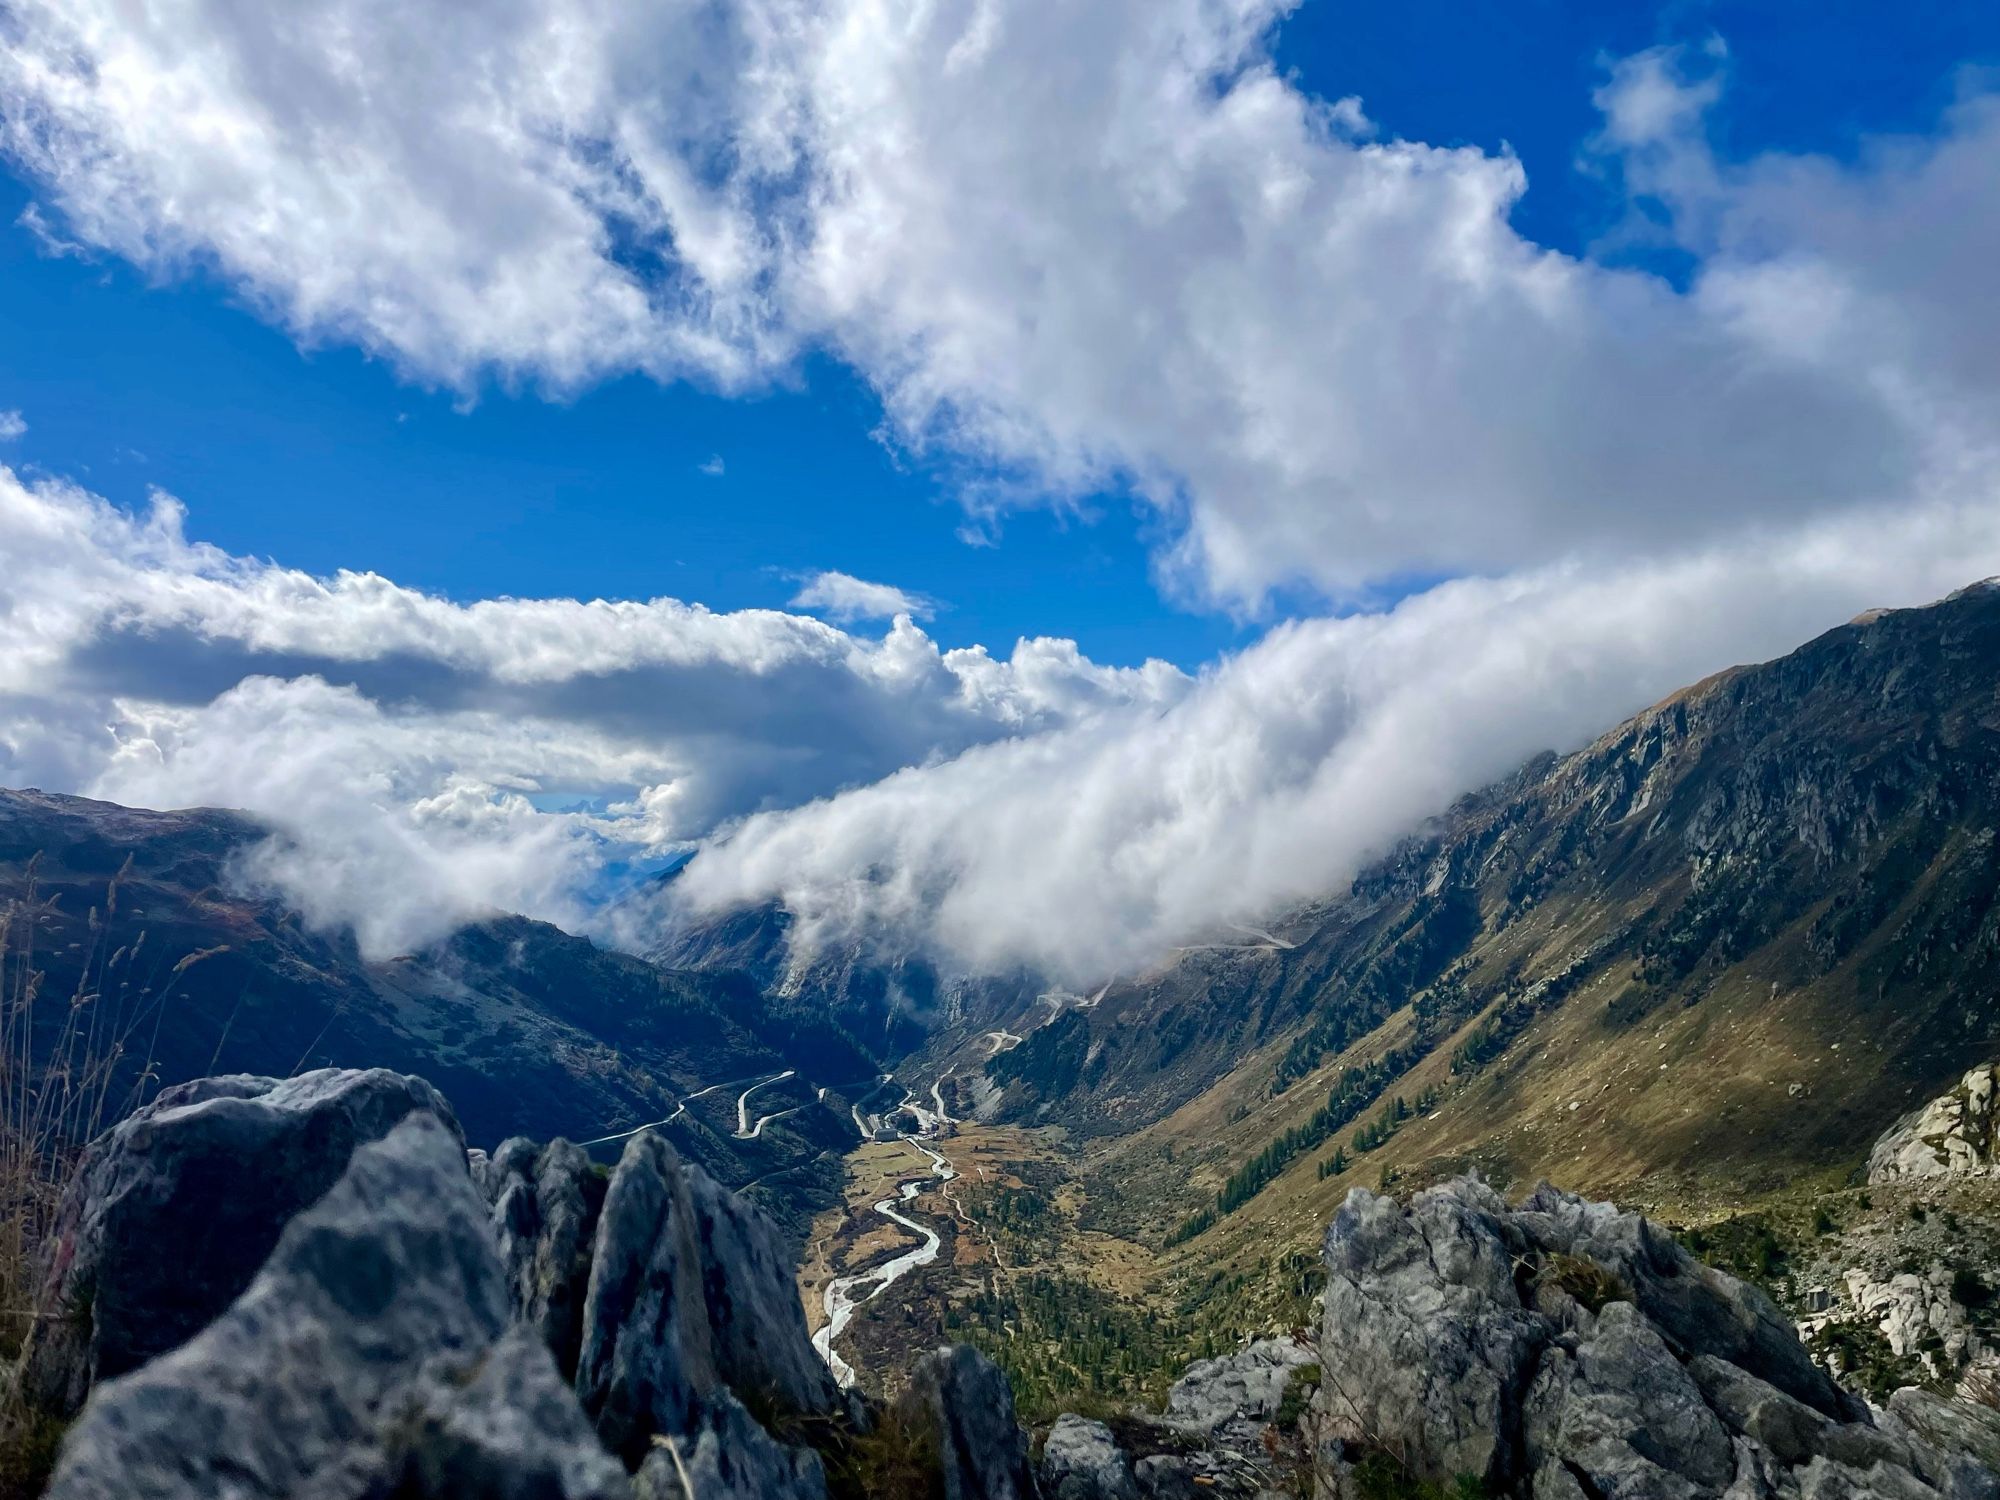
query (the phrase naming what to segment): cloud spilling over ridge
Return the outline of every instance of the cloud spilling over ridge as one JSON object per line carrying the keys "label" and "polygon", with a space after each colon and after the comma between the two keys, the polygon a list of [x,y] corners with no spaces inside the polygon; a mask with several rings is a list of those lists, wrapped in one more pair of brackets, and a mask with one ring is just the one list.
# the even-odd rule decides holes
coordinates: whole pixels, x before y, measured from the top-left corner
{"label": "cloud spilling over ridge", "polygon": [[905,944],[978,972],[1025,964],[1077,985],[1144,968],[1193,935],[1337,890],[1368,859],[1470,790],[1510,771],[1542,749],[1574,749],[1624,716],[1725,665],[1775,656],[1870,606],[1923,604],[2000,566],[2000,508],[1986,495],[1974,503],[1823,522],[1765,537],[1757,548],[1708,548],[1609,569],[1566,564],[1439,586],[1382,614],[1293,622],[1206,673],[1192,692],[1160,711],[1126,711],[1089,724],[981,747],[796,810],[755,815],[702,853],[673,887],[685,921],[745,900],[779,898],[800,918],[794,933],[808,946],[859,939]]}
{"label": "cloud spilling over ridge", "polygon": [[[835,619],[891,618],[879,639],[777,611],[719,614],[679,601],[442,601],[368,574],[317,578],[192,544],[171,501],[133,518],[63,484],[0,487],[0,774],[137,801],[246,803],[284,828],[252,873],[385,952],[491,904],[571,917],[611,859],[710,839],[674,892],[696,910],[780,896],[819,938],[883,932],[973,968],[1026,961],[1079,980],[1134,966],[1200,927],[1322,891],[1449,798],[1727,663],[1772,655],[1867,606],[1920,603],[2000,566],[1999,97],[1972,84],[1928,137],[1867,142],[1851,159],[1718,157],[1704,123],[1728,85],[1726,57],[1660,48],[1607,68],[1594,162],[1633,210],[1614,247],[1573,257],[1523,239],[1509,213],[1529,184],[1513,157],[1399,139],[1358,101],[1313,98],[1271,60],[1286,0],[656,0],[410,8],[325,0],[268,8],[222,0],[12,0],[0,13],[0,146],[38,182],[51,246],[121,255],[157,274],[210,270],[303,341],[351,340],[418,378],[475,394],[488,379],[568,390],[633,371],[735,390],[786,377],[810,351],[843,358],[878,390],[893,441],[954,473],[977,514],[1127,487],[1157,514],[1162,579],[1190,601],[1253,613],[1293,585],[1351,604],[1397,578],[1464,575],[1376,614],[1294,621],[1200,675],[1103,669],[1062,640],[1023,641],[1008,658],[937,648],[901,591],[826,574],[801,599]],[[1638,239],[1664,242],[1692,268],[1674,284],[1619,258]]]}
{"label": "cloud spilling over ridge", "polygon": [[1080,722],[1116,707],[1173,702],[1189,682],[1168,664],[1113,670],[1087,661],[1069,641],[1022,640],[1005,660],[977,648],[943,651],[905,617],[874,639],[773,610],[721,614],[677,601],[489,600],[460,605],[365,573],[320,578],[188,540],[181,506],[163,495],[137,517],[60,481],[29,484],[0,471],[0,782],[76,790],[147,806],[228,805],[256,812],[284,832],[255,872],[320,923],[353,925],[374,954],[411,948],[489,906],[581,922],[606,862],[675,848],[748,811],[791,805],[992,739]]}
{"label": "cloud spilling over ridge", "polygon": [[1129,484],[1168,520],[1162,567],[1189,596],[1245,610],[1288,583],[1358,598],[1385,577],[1529,567],[1560,552],[1614,559],[1743,533],[1745,517],[1798,519],[1903,499],[1991,454],[2000,422],[2000,303],[1989,292],[2000,232],[2000,102],[1970,93],[1929,139],[1878,143],[1852,165],[1786,155],[1723,163],[1706,146],[1703,113],[1726,85],[1715,59],[1657,50],[1613,68],[1600,92],[1599,162],[1697,258],[1688,286],[1523,240],[1508,218],[1527,181],[1513,157],[1397,139],[1356,101],[1315,99],[1273,65],[1270,41],[1288,0],[947,0],[914,8],[863,0],[638,0],[579,8],[544,0],[473,9],[315,0],[273,9],[207,0],[15,0],[0,53],[0,144],[41,183],[57,233],[163,272],[207,264],[302,338],[355,340],[422,378],[473,390],[487,377],[567,388],[634,370],[735,388],[784,376],[806,348],[831,349],[874,383],[901,444],[962,468],[967,503],[988,511]]}

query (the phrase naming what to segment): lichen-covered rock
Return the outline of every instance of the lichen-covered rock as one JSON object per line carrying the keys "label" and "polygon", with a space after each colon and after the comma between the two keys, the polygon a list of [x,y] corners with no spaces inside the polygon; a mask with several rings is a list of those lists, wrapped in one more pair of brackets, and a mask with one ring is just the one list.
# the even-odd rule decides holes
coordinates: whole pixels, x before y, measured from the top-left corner
{"label": "lichen-covered rock", "polygon": [[1011,1390],[1003,1373],[989,1359],[965,1345],[937,1349],[919,1360],[896,1404],[900,1417],[930,1434],[941,1462],[941,1500],[1033,1500],[1036,1490],[1028,1456],[1028,1438],[1016,1420]]}
{"label": "lichen-covered rock", "polygon": [[1459,1179],[1400,1204],[1356,1189],[1329,1228],[1319,1419],[1321,1494],[1345,1498],[1364,1493],[1386,1465],[1423,1483],[1475,1482],[1491,1493],[1535,1496],[1537,1500],[1678,1500],[1727,1495],[1737,1500],[1859,1496],[1993,1500],[1997,1481],[1976,1457],[1922,1434],[1916,1421],[1876,1421],[1864,1405],[1817,1370],[1768,1297],[1696,1261],[1642,1217],[1541,1187],[1516,1209],[1475,1179]]}
{"label": "lichen-covered rock", "polygon": [[382,1138],[413,1112],[434,1117],[463,1152],[453,1111],[427,1082],[389,1071],[325,1069],[282,1080],[247,1076],[207,1078],[169,1088],[90,1145],[58,1212],[44,1303],[60,1315],[37,1325],[20,1369],[21,1388],[32,1405],[60,1417],[75,1413],[95,1383],[123,1374],[184,1343],[219,1315],[250,1284],[293,1216],[325,1194],[343,1174],[356,1147]]}
{"label": "lichen-covered rock", "polygon": [[1138,1490],[1130,1463],[1109,1427],[1101,1422],[1067,1413],[1059,1417],[1045,1438],[1040,1466],[1042,1493],[1051,1500],[1137,1500]]}
{"label": "lichen-covered rock", "polygon": [[1955,1088],[1901,1119],[1879,1138],[1868,1159],[1868,1182],[1880,1184],[1911,1179],[1994,1172],[2000,1165],[2000,1156],[1996,1156],[1996,1111],[2000,1111],[2000,1064],[1987,1063],[1968,1071]]}
{"label": "lichen-covered rock", "polygon": [[[501,1272],[457,1134],[428,1111],[418,1111],[377,1142],[356,1149],[345,1174],[323,1200],[287,1224],[268,1262],[236,1303],[181,1347],[96,1390],[66,1440],[49,1493],[51,1500],[227,1500],[296,1495],[355,1497],[391,1492],[432,1372],[477,1372],[506,1327],[508,1308]],[[476,1400],[438,1430],[477,1428]]]}

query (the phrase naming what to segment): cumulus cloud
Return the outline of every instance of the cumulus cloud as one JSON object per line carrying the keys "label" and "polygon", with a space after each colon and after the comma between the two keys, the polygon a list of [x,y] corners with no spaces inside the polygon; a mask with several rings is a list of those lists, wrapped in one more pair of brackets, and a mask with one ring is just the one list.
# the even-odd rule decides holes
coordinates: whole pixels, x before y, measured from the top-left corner
{"label": "cumulus cloud", "polygon": [[[248,808],[284,832],[254,868],[316,920],[354,926],[372,953],[410,947],[487,906],[582,921],[606,855],[669,851],[749,811],[799,803],[986,740],[1069,724],[1133,703],[1167,704],[1189,681],[1164,662],[1122,670],[1092,664],[1068,641],[1022,640],[1004,660],[978,648],[943,651],[906,617],[877,639],[855,637],[814,619],[766,610],[721,614],[678,601],[490,600],[460,605],[366,573],[320,578],[189,540],[182,506],[164,495],[136,516],[61,481],[27,484],[0,469],[0,782],[73,789],[148,806],[215,804]],[[581,801],[606,810],[558,815],[544,809]]]}
{"label": "cumulus cloud", "polygon": [[1162,568],[1188,596],[1248,611],[1285,584],[1361,599],[1385,578],[1533,565],[1557,551],[1613,558],[1742,532],[1746,517],[1795,519],[1904,498],[1994,444],[2000,324],[1986,270],[2000,225],[2000,109],[1971,94],[1928,140],[1886,144],[1852,165],[1786,156],[1724,166],[1706,155],[1704,113],[1725,83],[1718,60],[1645,53],[1606,78],[1599,155],[1635,193],[1663,199],[1701,259],[1690,286],[1525,241],[1508,218],[1528,182],[1514,157],[1398,139],[1356,101],[1315,99],[1273,64],[1270,42],[1286,0],[955,0],[910,11],[865,0],[661,0],[584,8],[532,0],[477,12],[316,0],[278,12],[209,0],[165,0],[136,13],[112,0],[17,0],[0,53],[0,141],[36,178],[73,236],[162,271],[209,263],[300,337],[353,339],[425,378],[473,388],[488,376],[568,387],[630,370],[738,387],[774,377],[811,348],[831,349],[876,385],[899,443],[962,467],[967,502],[984,512],[1128,485],[1166,520]]}
{"label": "cumulus cloud", "polygon": [[0,442],[10,442],[18,439],[27,433],[28,426],[21,412],[16,409],[0,410]]}
{"label": "cumulus cloud", "polygon": [[1763,537],[1758,548],[1707,547],[1609,569],[1568,563],[1445,584],[1379,614],[1292,622],[1205,673],[1192,692],[1161,709],[1128,709],[1073,727],[986,745],[799,809],[752,816],[699,854],[672,890],[684,921],[742,902],[778,897],[800,918],[794,932],[808,946],[856,940],[924,951],[976,972],[1025,964],[1079,986],[1145,967],[1191,935],[1338,889],[1364,861],[1466,792],[1548,748],[1573,749],[1620,717],[1725,664],[1776,655],[1869,606],[1924,603],[2000,565],[2000,511],[1990,495],[1890,516],[1822,521]]}
{"label": "cumulus cloud", "polygon": [[790,602],[790,607],[818,611],[839,622],[904,617],[928,619],[936,607],[928,598],[893,586],[867,581],[842,572],[827,570],[810,575]]}

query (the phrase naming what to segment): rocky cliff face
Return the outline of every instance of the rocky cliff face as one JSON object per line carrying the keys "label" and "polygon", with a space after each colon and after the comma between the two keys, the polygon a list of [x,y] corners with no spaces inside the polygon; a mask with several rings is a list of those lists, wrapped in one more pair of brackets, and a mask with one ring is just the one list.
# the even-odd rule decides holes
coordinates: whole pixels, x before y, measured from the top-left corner
{"label": "rocky cliff face", "polygon": [[868,1494],[1006,1498],[1033,1492],[1004,1379],[971,1350],[946,1351],[917,1369],[897,1411],[881,1412],[839,1390],[809,1341],[789,1259],[775,1224],[648,1131],[634,1137],[606,1182],[568,1144],[510,1141],[490,1158],[467,1153],[448,1105],[418,1079],[327,1071],[298,1080],[229,1079],[149,1105],[96,1145],[64,1208],[65,1239],[52,1249],[49,1336],[30,1349],[19,1388],[30,1410],[74,1417],[47,1493],[60,1500],[142,1497],[548,1497],[567,1500],[700,1496],[705,1500],[812,1500]]}

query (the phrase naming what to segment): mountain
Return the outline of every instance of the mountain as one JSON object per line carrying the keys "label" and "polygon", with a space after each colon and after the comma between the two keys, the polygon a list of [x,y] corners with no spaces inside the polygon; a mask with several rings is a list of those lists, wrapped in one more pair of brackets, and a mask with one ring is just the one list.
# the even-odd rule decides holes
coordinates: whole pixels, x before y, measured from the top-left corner
{"label": "mountain", "polygon": [[[1654,1212],[1747,1274],[1788,1259],[1830,1214],[1869,1244],[1888,1243],[1859,1201],[1868,1149],[1897,1120],[2000,1051],[2000,589],[1982,584],[1927,608],[1870,614],[1769,663],[1729,670],[1680,692],[1568,755],[1547,754],[1449,808],[1324,898],[1188,947],[1085,997],[1054,992],[1029,974],[972,977],[868,945],[799,955],[779,908],[749,907],[678,932],[647,962],[515,917],[479,923],[432,951],[376,965],[274,906],[226,894],[231,855],[262,830],[227,812],[143,813],[30,792],[0,795],[0,880],[56,898],[36,934],[47,994],[92,993],[143,1019],[161,1082],[238,1068],[281,1076],[308,1065],[384,1065],[425,1074],[450,1091],[475,1143],[514,1133],[593,1139],[665,1117],[678,1145],[727,1184],[751,1185],[799,1231],[813,1209],[812,1275],[851,1283],[936,1234],[940,1246],[845,1323],[843,1348],[879,1373],[952,1331],[1001,1358],[1039,1411],[1079,1366],[1062,1345],[1075,1329],[1119,1350],[1125,1391],[1254,1330],[1286,1330],[1309,1320],[1320,1231],[1355,1185],[1417,1189],[1474,1169],[1505,1191],[1545,1178]],[[893,1140],[854,1157],[843,1208],[838,1157],[879,1124],[853,1107],[891,1069],[910,1125],[956,1135],[961,1186]]]}
{"label": "mountain", "polygon": [[[12,911],[0,952],[9,997],[36,973],[39,1053],[45,1060],[61,1049],[119,1059],[103,1093],[105,1113],[173,1084],[219,1071],[284,1076],[318,1066],[383,1066],[426,1075],[450,1090],[470,1140],[486,1147],[520,1133],[589,1141],[677,1115],[670,1130],[682,1150],[732,1185],[764,1179],[768,1198],[794,1222],[838,1192],[838,1157],[855,1139],[841,1096],[818,1097],[817,1085],[873,1085],[878,1059],[814,1009],[764,995],[745,975],[667,970],[521,916],[492,916],[429,950],[379,963],[363,960],[349,935],[315,932],[279,904],[234,893],[230,860],[267,831],[245,815],[210,809],[158,813],[34,791],[0,791],[0,911]],[[773,1080],[756,1094],[756,1116],[777,1115],[751,1139],[740,1138],[739,1093],[761,1077]]]}
{"label": "mountain", "polygon": [[1175,1275],[1205,1285],[1248,1283],[1258,1316],[1284,1313],[1283,1275],[1353,1184],[1427,1183],[1473,1167],[1503,1187],[1544,1177],[1695,1223],[1857,1176],[1870,1143],[1897,1117],[2000,1049],[2000,606],[2000,588],[1980,584],[1928,608],[1869,614],[1772,663],[1726,671],[1673,696],[1570,755],[1543,757],[1446,811],[1330,897],[1269,921],[1267,940],[1193,951],[1061,1014],[985,1065],[999,1118],[1058,1124],[1089,1142],[1075,1156],[1091,1202],[1081,1224],[1165,1247]]}
{"label": "mountain", "polygon": [[887,1057],[918,1055],[933,1062],[990,1028],[1042,1019],[1036,1009],[1049,987],[1039,976],[1024,970],[998,974],[953,973],[923,953],[894,949],[873,938],[802,953],[792,946],[793,916],[775,901],[728,910],[708,920],[673,923],[666,938],[647,955],[654,961],[671,968],[748,974],[762,989],[833,1020]]}

